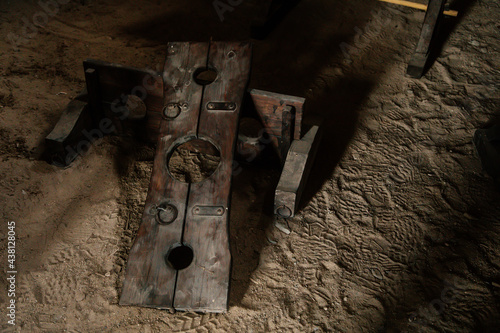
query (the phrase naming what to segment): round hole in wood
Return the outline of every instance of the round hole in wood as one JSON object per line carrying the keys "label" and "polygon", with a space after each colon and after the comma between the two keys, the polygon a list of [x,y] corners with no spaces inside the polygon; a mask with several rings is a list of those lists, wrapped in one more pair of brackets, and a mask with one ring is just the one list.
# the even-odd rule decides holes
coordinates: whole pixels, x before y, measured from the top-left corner
{"label": "round hole in wood", "polygon": [[197,84],[202,85],[208,85],[215,81],[217,77],[217,72],[212,68],[205,67],[203,68],[199,68],[194,72],[193,77],[194,80]]}
{"label": "round hole in wood", "polygon": [[198,183],[210,177],[218,167],[221,159],[219,150],[213,144],[206,140],[198,139],[193,139],[176,147],[169,156],[167,164],[168,165],[168,169],[173,178],[184,183]]}
{"label": "round hole in wood", "polygon": [[194,258],[194,253],[191,247],[184,245],[177,245],[170,250],[167,254],[165,258],[167,264],[176,270],[181,270],[186,268],[190,266]]}

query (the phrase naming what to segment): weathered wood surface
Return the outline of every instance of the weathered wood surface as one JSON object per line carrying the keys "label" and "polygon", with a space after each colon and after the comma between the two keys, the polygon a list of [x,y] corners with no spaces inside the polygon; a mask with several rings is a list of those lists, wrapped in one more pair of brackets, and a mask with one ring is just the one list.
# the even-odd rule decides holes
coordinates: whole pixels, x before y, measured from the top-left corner
{"label": "weathered wood surface", "polygon": [[[179,271],[174,307],[177,309],[201,311],[222,312],[226,310],[231,266],[231,259],[228,234],[230,193],[233,156],[236,142],[239,113],[250,72],[251,46],[247,43],[234,43],[212,42],[210,48],[208,66],[218,70],[218,79],[205,87],[197,136],[201,138],[206,138],[213,142],[219,147],[221,158],[220,165],[213,175],[205,181],[191,185],[189,196],[186,222],[184,233],[184,242],[191,245],[195,254],[193,264],[184,270]],[[201,216],[193,214],[195,206],[210,206],[223,207],[225,213],[220,216]],[[230,102],[236,104],[236,109],[232,111],[220,110],[208,110],[206,106],[210,102]]]}
{"label": "weathered wood surface", "polygon": [[271,141],[281,158],[284,162],[291,140],[299,140],[301,137],[301,130],[303,114],[303,107],[305,100],[304,98],[280,94],[255,89],[251,89],[250,94],[257,113],[261,120],[267,133],[269,134]]}
{"label": "weathered wood surface", "polygon": [[[251,47],[248,43],[170,43],[163,77],[165,93],[164,106],[180,106],[182,111],[174,118],[162,118],[160,136],[153,168],[153,173],[141,226],[129,256],[120,304],[208,312],[226,312],[231,263],[228,234],[230,189],[232,166],[239,110],[249,76]],[[221,160],[219,166],[211,176],[199,183],[183,183],[174,179],[167,169],[167,159],[174,148],[194,138],[204,139],[214,144],[220,152]],[[194,256],[192,263],[186,269],[176,270],[167,264],[165,259],[171,249],[182,244],[192,249]],[[157,220],[155,207],[166,203],[175,207],[178,213],[173,223],[160,225]],[[202,86],[193,81],[193,74],[199,68],[208,66],[217,70],[217,79],[209,85]],[[237,108],[230,110],[208,110],[208,102],[234,102]],[[215,208],[215,214],[207,214]]]}
{"label": "weathered wood surface", "polygon": [[[165,264],[165,257],[172,246],[182,242],[182,237],[189,185],[173,179],[166,168],[168,152],[175,142],[180,145],[187,135],[195,137],[203,87],[194,84],[191,77],[194,69],[205,65],[208,51],[208,43],[193,44],[185,43],[168,44],[168,51],[163,78],[164,82],[164,104],[188,101],[188,110],[172,120],[162,120],[151,180],[141,225],[130,253],[120,301],[121,305],[139,305],[160,308],[172,308],[176,282],[177,271]],[[177,208],[177,219],[169,225],[159,225],[156,217],[157,211],[156,207],[163,203],[169,203]]]}
{"label": "weathered wood surface", "polygon": [[294,216],[298,208],[300,202],[300,198],[307,180],[313,161],[314,161],[320,137],[318,132],[320,127],[314,125],[304,136],[301,140],[294,140],[290,146],[279,182],[275,192],[275,199],[274,210],[276,215],[287,218]]}
{"label": "weathered wood surface", "polygon": [[414,78],[421,78],[424,74],[431,50],[433,40],[435,36],[446,2],[446,0],[429,0],[428,8],[425,16],[423,25],[416,49],[409,63],[407,70],[408,75]]}

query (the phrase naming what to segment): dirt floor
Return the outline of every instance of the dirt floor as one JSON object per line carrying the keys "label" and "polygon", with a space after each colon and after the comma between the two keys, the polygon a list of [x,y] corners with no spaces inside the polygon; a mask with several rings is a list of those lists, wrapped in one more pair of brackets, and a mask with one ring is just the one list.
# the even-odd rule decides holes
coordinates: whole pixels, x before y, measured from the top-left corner
{"label": "dirt floor", "polygon": [[474,130],[486,125],[500,109],[499,80],[500,3],[496,0],[456,1],[461,17],[446,20],[442,32],[446,42],[429,72],[421,81],[405,77],[406,66],[416,44],[425,13],[376,1],[303,0],[265,41],[255,41],[251,87],[306,97],[308,115],[323,115],[325,133],[300,214],[286,222],[290,235],[273,226],[271,210],[277,172],[263,165],[247,166],[234,178],[230,228],[233,267],[228,314],[170,313],[166,311],[117,305],[128,253],[139,225],[151,173],[153,150],[129,138],[107,137],[64,170],[38,159],[43,140],[58,120],[65,106],[84,87],[83,59],[90,58],[161,71],[168,41],[249,40],[250,24],[260,13],[259,0],[245,0],[220,20],[211,1],[145,1],[61,0],[61,7],[50,7],[48,16],[37,1],[0,1],[0,250],[2,271],[7,271],[7,221],[15,221],[17,237],[17,326],[10,327],[4,314],[8,300],[6,276],[1,278],[1,332],[441,332],[497,332],[500,325],[500,193],[477,159],[472,142]]}

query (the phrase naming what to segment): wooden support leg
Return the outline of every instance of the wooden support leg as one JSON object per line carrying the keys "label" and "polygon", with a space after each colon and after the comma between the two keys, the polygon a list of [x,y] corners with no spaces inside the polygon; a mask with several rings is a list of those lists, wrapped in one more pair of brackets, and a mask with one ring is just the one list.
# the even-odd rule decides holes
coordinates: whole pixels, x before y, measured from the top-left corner
{"label": "wooden support leg", "polygon": [[415,78],[421,78],[425,71],[432,45],[432,42],[436,33],[439,21],[442,17],[443,12],[446,0],[430,0],[424,21],[419,40],[417,44],[416,49],[409,63],[407,70],[408,75]]}
{"label": "wooden support leg", "polygon": [[285,157],[287,154],[293,139],[293,137],[295,126],[294,127],[295,121],[295,109],[291,106],[287,105],[283,108],[282,119],[282,132],[281,137],[279,140],[280,156]]}
{"label": "wooden support leg", "polygon": [[69,166],[82,150],[87,149],[88,141],[84,141],[84,131],[92,127],[92,119],[87,102],[87,93],[85,92],[79,96],[68,104],[60,119],[54,128],[45,139],[45,154],[48,161],[53,164],[58,166],[65,167]]}
{"label": "wooden support leg", "polygon": [[[127,128],[127,122],[132,120],[141,124],[142,130],[141,136],[146,140],[155,143],[158,139],[161,115],[163,104],[163,84],[161,74],[151,70],[140,69],[90,59],[83,62],[86,75],[86,81],[88,89],[92,89],[93,93],[89,95],[89,102],[95,118],[99,120],[105,117],[112,121],[119,134]],[[132,106],[136,106],[136,110],[131,110]],[[134,111],[143,110],[140,112]]]}
{"label": "wooden support leg", "polygon": [[95,68],[85,68],[85,75],[89,106],[93,124],[94,126],[98,126],[101,119],[104,116],[101,103],[100,89],[99,80],[99,74]]}
{"label": "wooden support leg", "polygon": [[286,218],[293,217],[297,211],[300,199],[316,154],[320,139],[319,130],[319,126],[313,126],[305,135],[301,140],[294,140],[290,146],[279,182],[275,192],[275,199],[274,210],[276,215]]}

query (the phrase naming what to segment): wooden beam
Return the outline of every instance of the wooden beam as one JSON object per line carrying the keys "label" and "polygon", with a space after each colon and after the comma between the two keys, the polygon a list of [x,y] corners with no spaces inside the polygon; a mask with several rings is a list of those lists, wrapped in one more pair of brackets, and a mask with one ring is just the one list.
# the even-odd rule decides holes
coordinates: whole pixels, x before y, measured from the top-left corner
{"label": "wooden beam", "polygon": [[[129,256],[120,304],[203,312],[223,312],[227,311],[231,264],[228,227],[230,212],[229,208],[233,155],[236,142],[239,114],[250,71],[251,43],[212,42],[208,43],[168,43],[168,54],[163,75],[165,97],[158,144],[143,220]],[[211,175],[199,182],[186,183],[174,177],[168,161],[176,147],[193,139],[204,140],[211,143],[220,154],[219,165]],[[197,78],[197,72],[207,72],[208,68],[217,74],[213,82],[205,78]],[[192,149],[204,148],[200,145],[191,145]]]}
{"label": "wooden beam", "polygon": [[418,43],[417,44],[416,49],[410,60],[407,70],[408,75],[414,78],[420,78],[424,75],[434,39],[439,26],[439,22],[442,17],[443,10],[446,0],[429,0],[429,9],[426,13]]}
{"label": "wooden beam", "polygon": [[[390,3],[404,6],[408,7],[422,10],[427,11],[428,7],[428,6],[423,4],[402,0],[378,0],[378,1]],[[446,10],[442,13],[448,16],[452,16],[454,17],[458,16],[458,11],[452,10]]]}
{"label": "wooden beam", "polygon": [[291,140],[297,140],[301,138],[301,130],[305,98],[293,96],[252,89],[250,93],[256,111],[280,158],[284,162]]}
{"label": "wooden beam", "polygon": [[[211,42],[208,58],[208,67],[216,69],[218,73],[218,79],[205,87],[203,96],[197,137],[202,138],[209,138],[219,147],[221,160],[217,169],[211,177],[202,182],[191,184],[191,189],[189,194],[186,220],[183,241],[193,247],[194,255],[193,263],[187,268],[178,272],[177,286],[174,307],[179,310],[209,312],[226,312],[231,268],[231,257],[229,245],[229,237],[230,193],[234,151],[236,143],[239,115],[243,98],[249,77],[250,71],[251,45],[246,42],[239,43]],[[211,109],[209,105],[215,102],[231,103],[235,108],[217,110]]]}
{"label": "wooden beam", "polygon": [[[164,104],[188,101],[188,109],[174,119],[162,119],[150,185],[140,228],[129,255],[124,283],[120,300],[120,305],[135,305],[167,309],[172,309],[176,285],[177,271],[172,267],[166,264],[166,256],[170,248],[176,244],[182,243],[182,238],[188,194],[190,185],[173,179],[166,166],[168,153],[171,148],[179,138],[195,135],[199,116],[203,87],[195,84],[191,85],[193,70],[206,65],[206,56],[208,52],[209,43],[169,43],[164,73]],[[167,224],[160,224],[157,217],[159,213],[158,207],[165,204],[173,206],[177,212],[176,217]],[[189,89],[185,88],[188,81]]]}

